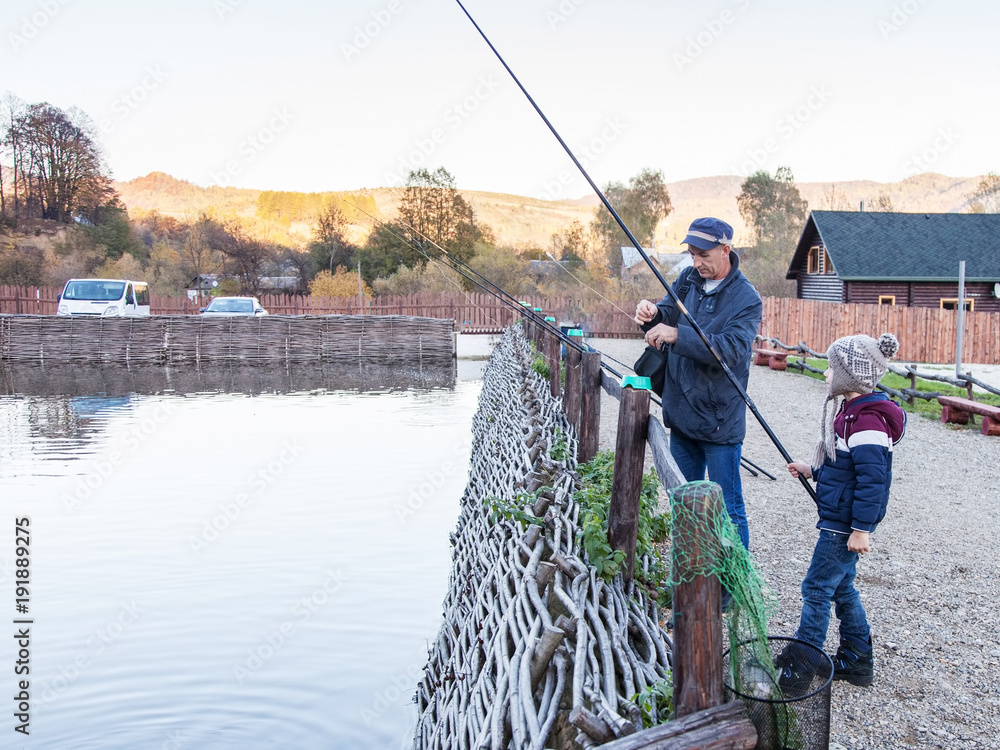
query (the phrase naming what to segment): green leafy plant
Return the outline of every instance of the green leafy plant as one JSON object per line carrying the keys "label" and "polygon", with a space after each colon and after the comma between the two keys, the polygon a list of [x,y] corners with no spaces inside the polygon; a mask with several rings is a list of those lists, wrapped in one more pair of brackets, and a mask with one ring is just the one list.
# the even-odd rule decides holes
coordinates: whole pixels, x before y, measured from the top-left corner
{"label": "green leafy plant", "polygon": [[550,378],[550,369],[544,358],[540,353],[534,359],[531,366],[533,371],[545,379]]}
{"label": "green leafy plant", "polygon": [[[614,452],[604,451],[599,453],[589,462],[578,467],[580,482],[575,497],[581,508],[579,522],[583,545],[590,563],[603,578],[610,581],[620,570],[626,556],[622,550],[612,550],[608,541],[608,518],[613,480]],[[652,470],[643,477],[640,501],[636,557],[649,556],[648,571],[636,566],[636,580],[654,595],[662,606],[669,604],[671,592],[667,583],[668,571],[654,544],[666,539],[670,531],[670,517],[668,513],[657,513],[659,481]]]}
{"label": "green leafy plant", "polygon": [[649,728],[663,723],[672,718],[674,712],[672,676],[666,679],[656,682],[634,696],[632,700],[638,707],[641,713],[643,728]]}
{"label": "green leafy plant", "polygon": [[510,520],[522,523],[543,526],[544,520],[524,510],[524,506],[533,505],[541,491],[552,488],[541,488],[534,493],[522,493],[517,496],[513,503],[509,504],[495,496],[486,497],[484,502],[491,514],[491,520],[495,524],[501,519]]}
{"label": "green leafy plant", "polygon": [[569,450],[567,442],[561,429],[556,428],[555,435],[549,450],[549,456],[555,461],[564,461],[569,455]]}

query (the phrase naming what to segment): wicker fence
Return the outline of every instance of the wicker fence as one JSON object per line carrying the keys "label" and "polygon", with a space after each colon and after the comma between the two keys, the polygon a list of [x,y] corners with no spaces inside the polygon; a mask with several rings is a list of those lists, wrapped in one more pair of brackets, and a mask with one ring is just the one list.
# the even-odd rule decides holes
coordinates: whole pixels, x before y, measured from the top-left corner
{"label": "wicker fence", "polygon": [[[815,349],[824,349],[838,337],[858,332],[876,336],[885,331],[895,332],[901,343],[899,358],[919,362],[954,362],[958,312],[927,308],[842,304],[782,298],[765,298],[761,334],[792,344],[803,341]],[[374,298],[322,298],[287,295],[262,295],[261,302],[270,313],[281,315],[393,315],[452,319],[459,331],[498,331],[515,320],[515,312],[489,295],[452,293]],[[593,301],[566,296],[545,299],[529,297],[525,301],[561,322],[572,322],[592,336],[637,337],[637,327],[630,317],[604,300]],[[980,364],[1000,364],[1000,313],[973,312],[966,315],[962,361]],[[56,311],[58,289],[0,286],[0,314],[53,315]],[[150,295],[153,315],[180,315],[197,313],[208,301]],[[636,300],[617,301],[623,310],[632,310]]]}
{"label": "wicker fence", "polygon": [[452,321],[398,316],[271,316],[251,318],[210,318],[194,316],[157,316],[145,318],[78,318],[28,315],[0,316],[0,361],[69,362],[110,362],[134,364],[265,362],[301,363],[308,362],[350,361],[383,364],[405,364],[450,361],[453,355]]}

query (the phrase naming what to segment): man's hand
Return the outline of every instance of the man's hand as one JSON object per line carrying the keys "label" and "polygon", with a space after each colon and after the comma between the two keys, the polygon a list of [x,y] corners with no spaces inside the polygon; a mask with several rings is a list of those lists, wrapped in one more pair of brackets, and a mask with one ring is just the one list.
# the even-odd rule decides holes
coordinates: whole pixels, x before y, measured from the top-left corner
{"label": "man's hand", "polygon": [[641,300],[638,304],[636,310],[635,321],[641,325],[647,323],[655,317],[658,311],[656,305],[648,300]]}
{"label": "man's hand", "polygon": [[808,479],[812,476],[811,465],[801,462],[792,462],[785,465],[792,476],[796,478],[802,476]]}
{"label": "man's hand", "polygon": [[677,338],[677,328],[668,326],[662,323],[653,327],[646,332],[645,336],[645,340],[648,345],[658,348],[664,343],[669,344],[676,342]]}
{"label": "man's hand", "polygon": [[849,551],[861,554],[867,553],[870,549],[870,536],[868,532],[854,530],[850,536],[847,543]]}

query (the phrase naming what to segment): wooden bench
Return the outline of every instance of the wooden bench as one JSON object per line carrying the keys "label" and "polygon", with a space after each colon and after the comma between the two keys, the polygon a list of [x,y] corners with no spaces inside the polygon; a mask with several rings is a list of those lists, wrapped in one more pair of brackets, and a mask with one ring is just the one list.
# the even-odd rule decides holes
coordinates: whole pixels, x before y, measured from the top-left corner
{"label": "wooden bench", "polygon": [[1000,436],[1000,407],[959,397],[943,396],[938,396],[937,399],[942,407],[941,421],[947,423],[968,424],[971,414],[978,414],[982,416],[981,431],[982,435]]}
{"label": "wooden bench", "polygon": [[779,351],[761,348],[753,350],[754,355],[753,362],[754,365],[766,365],[773,370],[787,370],[787,360],[788,352]]}

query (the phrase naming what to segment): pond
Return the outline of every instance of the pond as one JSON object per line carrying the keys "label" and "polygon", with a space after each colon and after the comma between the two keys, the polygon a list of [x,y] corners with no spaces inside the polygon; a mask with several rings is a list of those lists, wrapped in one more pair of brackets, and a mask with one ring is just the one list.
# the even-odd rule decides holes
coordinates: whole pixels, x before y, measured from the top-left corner
{"label": "pond", "polygon": [[[17,734],[8,702],[2,747],[86,750],[90,748],[409,748],[416,714],[411,697],[440,622],[450,563],[449,532],[453,531],[467,474],[471,422],[481,382],[457,380],[453,371],[375,372],[355,369],[344,372],[174,371],[3,370],[0,400],[0,506],[8,531],[0,549],[0,585],[13,634],[27,628],[27,675],[13,674],[22,649],[12,637],[0,639],[0,682],[4,695],[17,696],[19,680],[28,679],[30,735]],[[30,522],[30,582],[22,614],[15,610],[16,554],[15,521]]]}

